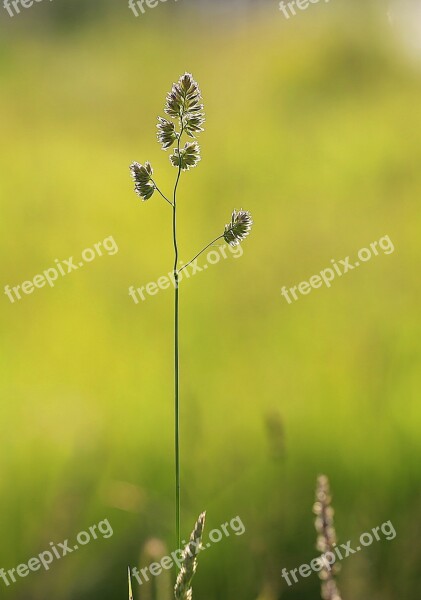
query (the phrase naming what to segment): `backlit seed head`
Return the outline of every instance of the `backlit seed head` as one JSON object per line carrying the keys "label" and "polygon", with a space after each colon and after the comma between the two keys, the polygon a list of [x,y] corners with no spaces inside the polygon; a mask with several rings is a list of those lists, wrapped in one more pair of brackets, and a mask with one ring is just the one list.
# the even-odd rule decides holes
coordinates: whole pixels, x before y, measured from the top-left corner
{"label": "backlit seed head", "polygon": [[197,83],[195,81],[190,73],[186,73],[179,79],[178,83],[174,83],[171,90],[167,96],[165,108],[165,112],[171,117],[180,119],[180,124],[183,117],[190,113],[202,113],[203,109],[203,105],[201,103],[201,93]]}
{"label": "backlit seed head", "polygon": [[182,560],[183,559],[182,566],[177,578],[174,590],[175,600],[192,600],[192,580],[197,568],[197,555],[202,548],[201,542],[205,521],[206,513],[203,512],[196,523],[190,539],[183,552]]}
{"label": "backlit seed head", "polygon": [[159,142],[164,150],[169,149],[178,138],[178,134],[175,129],[175,125],[173,121],[169,121],[166,119],[158,116],[158,123],[157,127],[158,131],[157,136]]}
{"label": "backlit seed head", "polygon": [[205,119],[203,114],[199,112],[196,113],[188,113],[184,115],[182,119],[183,127],[184,131],[191,137],[195,137],[195,133],[196,134],[204,130],[202,126],[204,123]]}
{"label": "backlit seed head", "polygon": [[140,198],[144,201],[148,200],[153,194],[155,190],[155,185],[152,181],[153,170],[149,162],[146,162],[144,166],[139,163],[133,162],[130,167],[131,174],[133,179],[135,183],[135,191]]}
{"label": "backlit seed head", "polygon": [[224,237],[225,241],[232,246],[236,246],[248,236],[252,228],[253,222],[250,212],[241,209],[237,212],[235,209],[232,214],[231,222],[225,226]]}
{"label": "backlit seed head", "polygon": [[195,167],[201,159],[200,154],[200,148],[197,142],[187,142],[183,148],[179,150],[175,149],[173,153],[170,157],[170,161],[174,167],[181,167],[182,171],[188,170]]}

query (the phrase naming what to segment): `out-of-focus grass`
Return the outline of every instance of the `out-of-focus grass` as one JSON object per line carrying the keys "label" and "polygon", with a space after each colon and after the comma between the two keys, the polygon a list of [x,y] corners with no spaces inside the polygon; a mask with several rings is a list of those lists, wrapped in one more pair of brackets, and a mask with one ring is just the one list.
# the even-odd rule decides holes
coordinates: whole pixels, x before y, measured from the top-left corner
{"label": "out-of-focus grass", "polygon": [[[5,590],[7,597],[106,598],[125,593],[127,563],[134,563],[148,535],[160,536],[173,546],[172,397],[172,295],[169,289],[137,306],[128,298],[128,287],[154,281],[171,269],[170,209],[157,197],[142,206],[133,194],[128,169],[131,160],[151,160],[161,187],[169,190],[175,175],[155,141],[155,121],[171,82],[188,68],[201,84],[207,115],[206,133],[201,137],[203,162],[182,179],[179,208],[181,258],[186,260],[223,227],[234,207],[251,210],[256,225],[240,260],[229,259],[186,282],[181,291],[183,519],[186,536],[196,514],[206,507],[210,529],[239,514],[247,527],[245,536],[226,540],[202,556],[195,592],[198,598],[256,598],[265,581],[279,585],[281,567],[294,568],[315,556],[311,511],[315,476],[323,470],[331,476],[341,542],[391,518],[398,532],[397,540],[368,548],[358,561],[344,563],[341,586],[349,599],[362,589],[373,598],[410,598],[419,583],[420,418],[419,391],[419,271],[421,122],[419,77],[367,27],[358,34],[359,23],[322,22],[303,15],[301,23],[278,22],[270,10],[263,18],[212,24],[180,10],[170,22],[162,6],[144,23],[133,19],[99,22],[65,36],[12,33],[2,43],[0,110],[3,116],[0,155],[3,216],[0,227],[3,250],[2,285],[15,285],[112,234],[120,249],[116,256],[104,257],[13,305],[2,299],[0,505],[3,540],[0,566],[11,568],[106,516],[115,528],[113,538],[92,544],[52,566],[50,573],[36,573]],[[280,294],[281,285],[292,286],[386,234],[394,241],[395,253],[378,258],[289,307]],[[285,458],[273,461],[264,419],[276,409],[285,428]],[[317,598],[318,581],[315,576],[282,593],[284,598]],[[389,568],[399,561],[399,582]]]}

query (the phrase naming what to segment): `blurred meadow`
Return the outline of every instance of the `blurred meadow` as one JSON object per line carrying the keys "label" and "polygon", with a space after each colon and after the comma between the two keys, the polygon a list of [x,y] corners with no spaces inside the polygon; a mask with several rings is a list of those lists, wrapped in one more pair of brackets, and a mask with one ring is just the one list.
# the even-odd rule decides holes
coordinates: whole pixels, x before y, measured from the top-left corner
{"label": "blurred meadow", "polygon": [[[0,581],[1,597],[13,600],[88,600],[127,598],[127,565],[139,565],[148,539],[157,538],[174,551],[172,323],[173,293],[171,288],[136,305],[128,295],[129,286],[141,287],[169,272],[172,266],[171,211],[157,195],[143,205],[134,194],[128,167],[133,160],[152,162],[159,187],[169,193],[176,173],[156,141],[156,115],[162,114],[166,93],[182,73],[190,70],[202,89],[207,121],[200,139],[202,163],[182,176],[178,209],[181,258],[185,262],[228,223],[233,207],[250,210],[256,223],[239,260],[229,258],[181,285],[182,529],[186,537],[200,511],[208,510],[207,531],[239,515],[247,529],[244,535],[226,538],[201,556],[193,593],[196,600],[309,600],[321,597],[316,573],[289,588],[281,577],[281,568],[293,569],[317,556],[312,508],[316,475],[326,472],[332,483],[338,541],[356,540],[360,534],[390,519],[397,531],[396,540],[378,542],[344,561],[338,580],[344,600],[413,600],[421,586],[420,226],[421,158],[421,55],[410,41],[417,30],[401,5],[370,2],[315,4],[287,21],[274,1],[250,3],[165,2],[136,19],[124,2],[44,1],[11,18],[1,5],[0,28],[1,200],[2,286],[14,286],[111,235],[120,251],[105,256],[12,304],[2,293],[1,307],[0,520],[0,568],[10,569],[107,517],[115,535],[95,542],[8,587]],[[396,252],[378,256],[347,275],[289,305],[281,295],[282,286],[291,287],[388,234]],[[134,582],[135,599],[150,597]]]}

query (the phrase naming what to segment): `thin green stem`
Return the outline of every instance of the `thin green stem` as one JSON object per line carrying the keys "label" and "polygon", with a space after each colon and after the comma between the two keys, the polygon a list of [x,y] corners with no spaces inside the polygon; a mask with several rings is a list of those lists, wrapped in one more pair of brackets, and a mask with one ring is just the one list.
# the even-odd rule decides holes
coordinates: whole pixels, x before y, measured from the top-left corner
{"label": "thin green stem", "polygon": [[173,203],[164,195],[158,187],[153,179],[151,177],[151,180],[154,185],[156,190],[163,198],[165,200],[169,203],[171,207],[173,207]]}
{"label": "thin green stem", "polygon": [[192,263],[204,252],[217,241],[220,239],[221,239],[225,236],[221,235],[220,235],[211,242],[206,246],[192,259],[182,267],[179,269],[179,273],[184,269],[186,268]]}
{"label": "thin green stem", "polygon": [[[177,191],[181,173],[181,160],[180,162],[174,190],[173,203],[172,202],[173,211],[173,235],[174,253],[175,257],[174,262],[175,300],[174,325],[174,367],[175,389],[175,458],[176,510],[176,535],[177,549],[181,549],[180,516],[180,427],[179,394],[179,282],[178,259],[177,230],[177,214],[176,210],[177,200]],[[177,150],[179,155],[180,149],[180,140],[183,132],[183,128],[178,139]]]}

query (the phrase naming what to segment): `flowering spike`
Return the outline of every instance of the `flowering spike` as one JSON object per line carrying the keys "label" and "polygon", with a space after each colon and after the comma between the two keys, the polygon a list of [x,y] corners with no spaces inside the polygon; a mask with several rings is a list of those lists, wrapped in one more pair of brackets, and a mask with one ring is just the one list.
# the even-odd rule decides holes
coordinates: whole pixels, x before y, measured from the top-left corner
{"label": "flowering spike", "polygon": [[182,558],[183,560],[182,567],[178,575],[174,589],[175,599],[178,600],[192,600],[192,580],[197,568],[197,556],[202,548],[202,537],[205,521],[206,513],[203,512],[196,523],[192,533],[190,539],[183,552]]}
{"label": "flowering spike", "polygon": [[[331,505],[332,500],[330,492],[329,480],[326,476],[320,475],[317,480],[316,501],[313,507],[313,511],[316,516],[315,522],[315,526],[317,534],[317,549],[322,553],[333,553],[336,543],[336,534],[334,524],[334,511]],[[321,587],[321,595],[324,600],[341,600],[341,596],[335,580],[335,576],[339,568],[337,564],[326,567],[326,564],[318,574],[322,582]]]}
{"label": "flowering spike", "polygon": [[133,594],[132,589],[131,576],[130,567],[128,567],[128,580],[129,596],[129,600],[133,600]]}
{"label": "flowering spike", "polygon": [[192,114],[199,115],[203,119],[201,123],[202,125],[204,119],[203,110],[203,104],[201,104],[201,93],[197,83],[189,73],[185,73],[179,80],[178,83],[174,83],[171,90],[167,96],[165,111],[171,118],[179,118],[181,123],[185,116]]}

